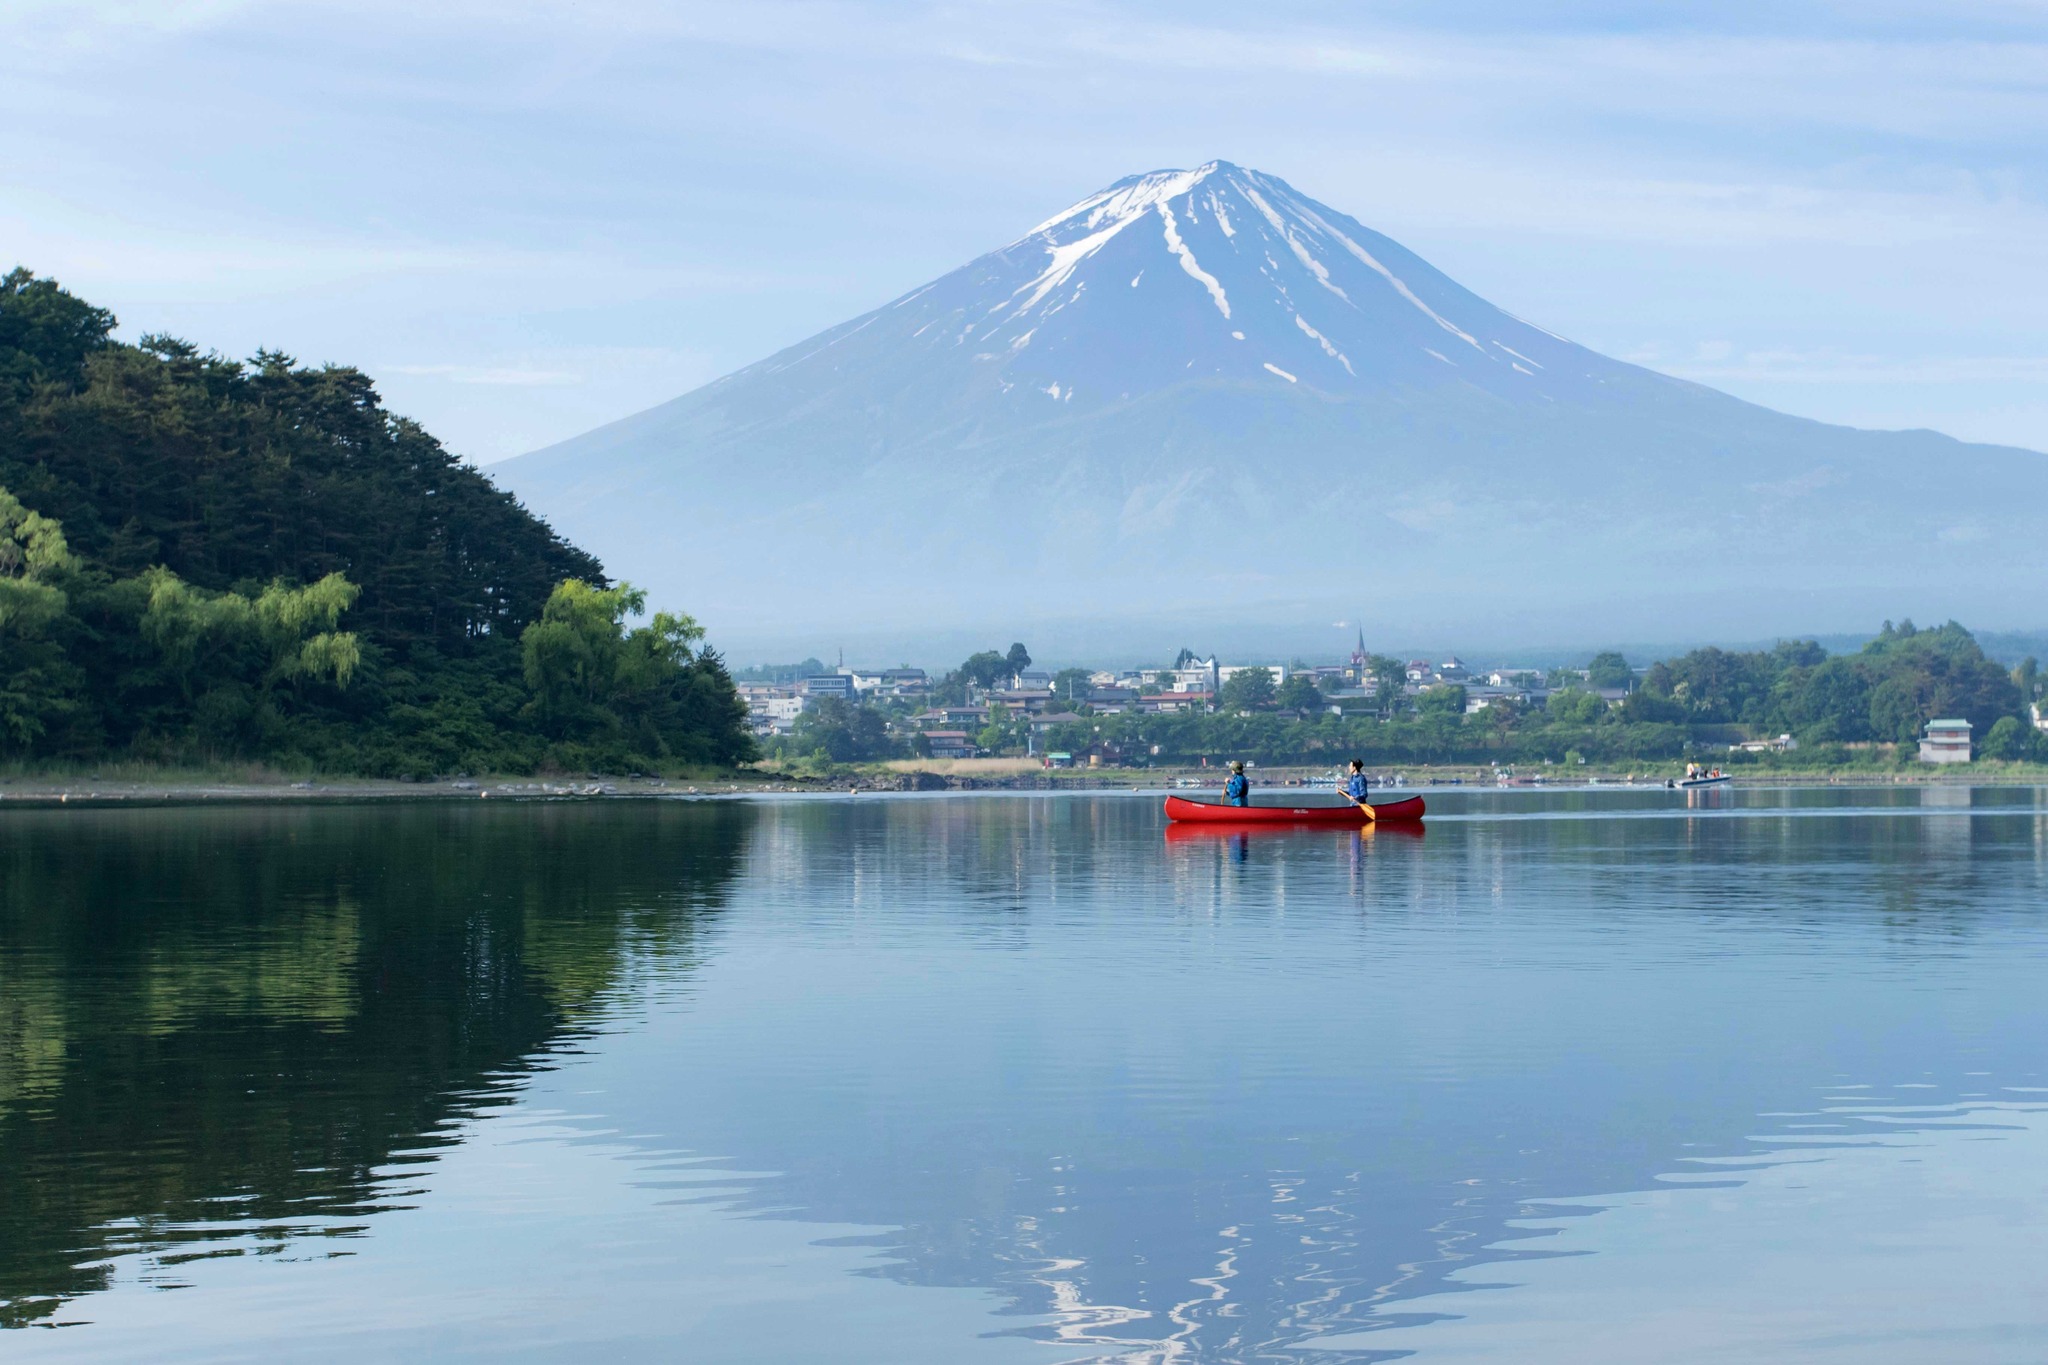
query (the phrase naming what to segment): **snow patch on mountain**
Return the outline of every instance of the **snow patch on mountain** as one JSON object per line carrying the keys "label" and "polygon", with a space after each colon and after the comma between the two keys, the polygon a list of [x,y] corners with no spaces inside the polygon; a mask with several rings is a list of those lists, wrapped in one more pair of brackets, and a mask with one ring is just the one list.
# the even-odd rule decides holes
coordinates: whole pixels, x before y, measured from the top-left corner
{"label": "snow patch on mountain", "polygon": [[1225,291],[1219,282],[1202,268],[1179,234],[1171,206],[1162,202],[1156,207],[1163,221],[1165,242],[1187,274],[1204,285],[1218,310],[1226,320],[1232,315]]}

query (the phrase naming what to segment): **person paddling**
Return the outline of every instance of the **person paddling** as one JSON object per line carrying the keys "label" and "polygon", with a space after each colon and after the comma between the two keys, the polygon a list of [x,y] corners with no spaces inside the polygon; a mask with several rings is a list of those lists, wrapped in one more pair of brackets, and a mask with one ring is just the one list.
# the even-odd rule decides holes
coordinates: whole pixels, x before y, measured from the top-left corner
{"label": "person paddling", "polygon": [[1349,774],[1341,789],[1342,794],[1361,810],[1371,817],[1376,813],[1368,802],[1368,781],[1364,773],[1362,760],[1352,759],[1349,765]]}
{"label": "person paddling", "polygon": [[1245,774],[1245,766],[1242,760],[1233,760],[1230,765],[1231,774],[1224,784],[1223,791],[1225,803],[1234,806],[1249,807],[1249,781]]}

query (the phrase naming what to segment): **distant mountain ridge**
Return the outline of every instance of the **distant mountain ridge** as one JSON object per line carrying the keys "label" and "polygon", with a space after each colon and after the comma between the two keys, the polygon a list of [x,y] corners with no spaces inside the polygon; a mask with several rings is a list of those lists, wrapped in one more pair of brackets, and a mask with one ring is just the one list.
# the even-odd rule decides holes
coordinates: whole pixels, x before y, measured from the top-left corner
{"label": "distant mountain ridge", "polygon": [[1857,628],[1880,614],[2035,616],[2028,578],[2048,566],[2039,520],[2048,506],[2048,457],[1918,432],[1865,432],[1794,418],[1598,354],[1496,308],[1391,239],[1259,172],[1218,162],[1119,180],[1005,246],[888,304],[668,403],[489,471],[566,534],[600,552],[613,572],[689,604],[736,645],[851,627],[914,632],[1030,618],[1128,620],[1154,612],[1217,622],[1366,613],[1368,628],[1619,632]]}

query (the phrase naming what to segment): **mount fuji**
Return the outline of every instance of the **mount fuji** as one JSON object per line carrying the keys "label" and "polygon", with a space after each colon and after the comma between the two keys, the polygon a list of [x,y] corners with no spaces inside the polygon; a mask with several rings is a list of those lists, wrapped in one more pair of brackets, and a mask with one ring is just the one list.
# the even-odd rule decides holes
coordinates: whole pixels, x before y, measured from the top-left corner
{"label": "mount fuji", "polygon": [[621,575],[698,614],[731,649],[848,638],[911,648],[959,630],[1016,633],[1031,625],[1097,649],[1299,629],[1326,632],[1338,616],[1411,639],[1674,638],[1859,627],[1902,612],[2034,617],[2048,553],[2048,456],[1923,432],[1865,432],[1796,418],[1598,354],[1494,307],[1395,242],[1270,176],[1224,162],[1122,179],[996,250],[894,301],[663,405],[490,469],[495,478]]}

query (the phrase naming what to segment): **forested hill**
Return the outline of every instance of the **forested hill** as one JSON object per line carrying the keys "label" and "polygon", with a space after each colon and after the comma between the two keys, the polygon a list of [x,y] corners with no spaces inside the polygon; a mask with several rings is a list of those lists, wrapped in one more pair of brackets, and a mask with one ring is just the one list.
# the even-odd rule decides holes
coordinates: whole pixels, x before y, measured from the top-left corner
{"label": "forested hill", "polygon": [[627,628],[643,601],[415,424],[384,411],[369,378],[348,366],[305,367],[276,352],[239,363],[161,335],[130,345],[112,340],[114,316],[19,268],[0,280],[0,754],[51,759],[130,755],[176,762],[246,756],[375,773],[733,763],[751,753],[742,708],[722,664],[688,616],[657,615],[649,627]]}

